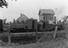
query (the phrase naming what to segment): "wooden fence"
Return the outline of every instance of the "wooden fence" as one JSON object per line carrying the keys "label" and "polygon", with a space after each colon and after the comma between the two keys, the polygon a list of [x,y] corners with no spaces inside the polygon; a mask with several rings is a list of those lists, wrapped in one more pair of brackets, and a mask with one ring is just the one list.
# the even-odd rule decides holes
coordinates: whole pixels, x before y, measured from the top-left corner
{"label": "wooden fence", "polygon": [[[25,35],[30,36],[36,36],[38,34],[53,34],[54,36],[54,31],[50,32],[32,32],[20,33],[2,33],[1,32],[0,37],[3,36],[7,36],[9,41],[8,40],[8,44],[11,44],[11,37],[14,36],[12,37],[17,36],[27,36]],[[64,30],[60,31],[57,31],[56,34],[58,34],[59,32],[59,34],[63,33],[68,34],[68,32]],[[37,38],[36,37],[36,39],[37,39]]]}

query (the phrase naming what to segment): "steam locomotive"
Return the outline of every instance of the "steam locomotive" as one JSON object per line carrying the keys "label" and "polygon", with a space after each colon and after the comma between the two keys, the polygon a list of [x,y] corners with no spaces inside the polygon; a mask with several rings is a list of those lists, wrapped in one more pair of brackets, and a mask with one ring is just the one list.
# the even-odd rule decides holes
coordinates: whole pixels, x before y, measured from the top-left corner
{"label": "steam locomotive", "polygon": [[[43,22],[42,23],[42,24],[36,20],[34,19],[28,19],[28,20],[23,23],[24,22],[13,24],[10,26],[10,32],[13,33],[28,32],[41,32],[54,31],[55,30],[55,26],[58,26],[58,30],[63,30],[64,28],[62,24],[58,25],[50,24],[46,22],[47,23]],[[1,34],[4,30],[3,29],[3,22],[0,18],[0,32]]]}
{"label": "steam locomotive", "polygon": [[27,32],[45,32],[50,31],[54,31],[56,26],[58,26],[58,30],[63,30],[63,28],[64,30],[63,25],[59,24],[61,25],[58,25],[50,24],[46,22],[47,23],[43,22],[42,23],[42,24],[36,20],[34,19],[30,19],[24,22],[25,23],[20,23],[13,25],[11,25],[11,27],[10,32],[14,33]]}

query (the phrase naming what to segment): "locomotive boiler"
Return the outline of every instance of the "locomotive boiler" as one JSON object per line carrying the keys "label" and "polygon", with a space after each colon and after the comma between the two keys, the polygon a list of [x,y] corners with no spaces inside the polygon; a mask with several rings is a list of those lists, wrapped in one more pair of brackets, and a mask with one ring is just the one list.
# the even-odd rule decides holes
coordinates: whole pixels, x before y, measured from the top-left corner
{"label": "locomotive boiler", "polygon": [[11,26],[10,32],[20,32],[18,33],[23,32],[35,32],[37,29],[37,22],[38,24],[37,20],[31,19],[26,20],[23,24],[23,22],[14,24],[12,25]]}

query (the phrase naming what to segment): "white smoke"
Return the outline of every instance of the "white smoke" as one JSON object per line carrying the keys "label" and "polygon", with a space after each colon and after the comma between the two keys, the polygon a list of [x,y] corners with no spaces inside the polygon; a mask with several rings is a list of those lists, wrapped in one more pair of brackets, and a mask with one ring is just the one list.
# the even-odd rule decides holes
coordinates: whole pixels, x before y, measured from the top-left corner
{"label": "white smoke", "polygon": [[58,20],[62,19],[64,12],[66,8],[65,6],[59,6],[55,8],[54,7],[55,15],[56,16]]}

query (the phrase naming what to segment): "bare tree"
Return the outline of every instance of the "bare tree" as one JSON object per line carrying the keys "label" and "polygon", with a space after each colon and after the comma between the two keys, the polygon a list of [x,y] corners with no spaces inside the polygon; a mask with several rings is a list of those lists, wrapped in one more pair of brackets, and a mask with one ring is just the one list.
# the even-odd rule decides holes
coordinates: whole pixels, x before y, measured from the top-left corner
{"label": "bare tree", "polygon": [[5,1],[7,0],[0,0],[0,6],[2,9],[4,5],[7,9],[8,3]]}
{"label": "bare tree", "polygon": [[[0,0],[0,6],[2,9],[5,5],[6,8],[8,8],[8,2],[5,0]],[[10,0],[12,1],[14,0],[12,0]],[[15,0],[16,1],[18,0]]]}

